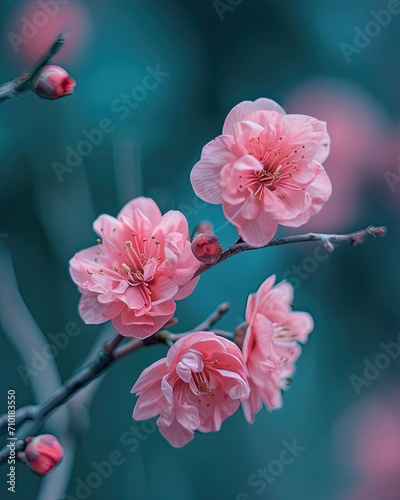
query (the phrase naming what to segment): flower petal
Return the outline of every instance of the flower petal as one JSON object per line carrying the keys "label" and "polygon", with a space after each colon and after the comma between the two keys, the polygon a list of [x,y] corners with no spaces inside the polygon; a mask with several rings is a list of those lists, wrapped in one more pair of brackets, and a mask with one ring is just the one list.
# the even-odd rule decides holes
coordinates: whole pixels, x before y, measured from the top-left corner
{"label": "flower petal", "polygon": [[265,98],[260,98],[255,101],[244,101],[235,106],[228,114],[223,126],[223,134],[233,135],[233,128],[236,123],[245,119],[251,112],[256,111],[262,110],[275,111],[283,115],[286,114],[282,107],[278,105],[275,101]]}

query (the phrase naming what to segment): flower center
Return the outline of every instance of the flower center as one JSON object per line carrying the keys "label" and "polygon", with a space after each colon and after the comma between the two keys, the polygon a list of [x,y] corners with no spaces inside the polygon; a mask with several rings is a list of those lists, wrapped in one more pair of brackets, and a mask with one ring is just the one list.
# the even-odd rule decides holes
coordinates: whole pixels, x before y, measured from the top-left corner
{"label": "flower center", "polygon": [[105,247],[102,246],[102,242],[100,238],[96,240],[100,249],[96,252],[97,256],[93,259],[97,267],[86,270],[89,275],[98,273],[113,281],[120,282],[124,280],[131,286],[138,287],[142,294],[144,307],[147,307],[151,302],[150,295],[152,295],[150,287],[155,282],[155,274],[158,264],[161,259],[161,253],[160,242],[155,236],[140,238],[137,237],[136,233],[132,233],[132,240],[125,241],[123,249],[114,238],[111,238],[104,235]]}
{"label": "flower center", "polygon": [[209,381],[206,376],[203,370],[200,372],[193,372],[192,377],[189,383],[191,389],[194,394],[198,395],[202,395],[211,396],[212,392]]}
{"label": "flower center", "polygon": [[239,188],[241,190],[250,188],[254,195],[258,197],[260,201],[263,199],[265,189],[272,191],[278,190],[279,196],[283,199],[286,197],[280,191],[280,185],[285,182],[290,181],[293,172],[299,169],[298,163],[305,158],[304,153],[305,145],[301,145],[291,151],[289,150],[290,146],[285,146],[279,147],[283,138],[279,136],[277,147],[266,147],[262,142],[260,136],[252,141],[249,154],[256,158],[263,166],[262,170],[244,174],[239,176],[240,181]]}

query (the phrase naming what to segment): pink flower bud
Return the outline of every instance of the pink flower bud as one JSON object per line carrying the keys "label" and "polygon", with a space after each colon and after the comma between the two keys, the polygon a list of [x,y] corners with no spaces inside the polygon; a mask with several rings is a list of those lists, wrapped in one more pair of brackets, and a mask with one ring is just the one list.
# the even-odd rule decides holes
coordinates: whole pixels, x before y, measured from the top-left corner
{"label": "pink flower bud", "polygon": [[25,448],[25,454],[26,460],[31,468],[40,475],[44,475],[50,472],[63,458],[63,449],[58,441],[54,436],[47,434],[41,435],[34,438],[27,438],[26,442],[28,443]]}
{"label": "pink flower bud", "polygon": [[76,85],[76,83],[69,75],[66,70],[58,66],[52,65],[44,66],[39,72],[35,78],[33,83],[32,90],[40,97],[46,99],[55,99],[72,94]]}
{"label": "pink flower bud", "polygon": [[214,234],[208,233],[201,233],[194,238],[191,245],[192,251],[196,258],[201,262],[208,265],[216,263],[220,259],[222,252],[222,247],[218,239]]}

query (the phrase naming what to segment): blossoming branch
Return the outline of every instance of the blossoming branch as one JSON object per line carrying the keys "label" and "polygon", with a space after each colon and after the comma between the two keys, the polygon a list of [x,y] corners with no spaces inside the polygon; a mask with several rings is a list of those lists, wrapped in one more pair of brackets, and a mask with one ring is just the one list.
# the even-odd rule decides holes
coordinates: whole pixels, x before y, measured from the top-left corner
{"label": "blossoming branch", "polygon": [[[371,227],[345,235],[310,233],[273,239],[278,226],[299,227],[321,210],[331,193],[331,182],[322,164],[328,155],[330,142],[326,124],[309,116],[288,114],[274,101],[262,98],[252,102],[247,100],[235,106],[226,118],[221,135],[207,144],[190,175],[194,192],[207,203],[220,204],[226,217],[237,229],[238,239],[224,251],[209,222],[199,221],[191,239],[187,220],[181,212],[172,210],[163,215],[153,199],[142,197],[136,198],[125,205],[116,217],[104,214],[95,220],[94,229],[98,237],[94,246],[80,251],[70,261],[70,274],[80,293],[79,312],[85,324],[100,324],[110,320],[117,333],[113,338],[105,342],[95,357],[67,380],[46,402],[18,409],[15,415],[18,459],[40,474],[49,473],[63,457],[62,447],[54,437],[37,433],[49,415],[118,360],[146,346],[163,343],[168,349],[165,356],[147,367],[133,386],[132,393],[139,395],[132,418],[140,420],[156,417],[160,433],[175,447],[183,447],[199,432],[219,431],[223,422],[241,408],[247,422],[252,423],[263,406],[272,411],[282,408],[284,391],[291,385],[296,362],[315,325],[308,312],[292,311],[293,287],[287,282],[275,284],[275,275],[263,279],[258,290],[248,296],[244,321],[231,332],[217,330],[214,325],[228,309],[227,302],[221,306],[206,321],[187,332],[171,332],[176,322],[176,302],[189,296],[198,284],[201,274],[240,252],[293,243],[320,240],[331,252],[336,242],[347,242],[353,246],[364,242],[368,236],[386,236],[386,227]],[[42,65],[34,89],[42,97],[65,95],[72,90],[73,84],[64,70]],[[9,452],[6,446],[0,453],[0,464],[5,464]],[[6,414],[0,417],[0,434],[6,431]]]}

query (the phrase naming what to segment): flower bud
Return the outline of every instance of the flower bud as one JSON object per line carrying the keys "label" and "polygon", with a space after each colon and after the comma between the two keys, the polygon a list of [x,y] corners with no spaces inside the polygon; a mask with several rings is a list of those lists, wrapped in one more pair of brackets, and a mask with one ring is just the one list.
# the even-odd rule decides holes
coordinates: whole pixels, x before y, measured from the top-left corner
{"label": "flower bud", "polygon": [[242,349],[244,341],[247,332],[248,324],[245,322],[243,322],[237,326],[234,333],[234,341],[237,346],[241,349]]}
{"label": "flower bud", "polygon": [[40,97],[46,99],[55,99],[72,94],[76,85],[76,83],[69,75],[66,70],[58,66],[52,65],[44,66],[39,72],[33,81],[32,90]]}
{"label": "flower bud", "polygon": [[41,475],[44,475],[50,472],[63,459],[63,449],[58,441],[56,437],[48,434],[36,436],[35,438],[27,438],[25,442],[27,443],[24,451],[26,460],[29,466],[36,472]]}
{"label": "flower bud", "polygon": [[201,233],[196,236],[193,240],[191,245],[192,251],[196,258],[201,262],[208,265],[216,263],[220,258],[222,254],[222,247],[218,239],[214,234],[208,233]]}

